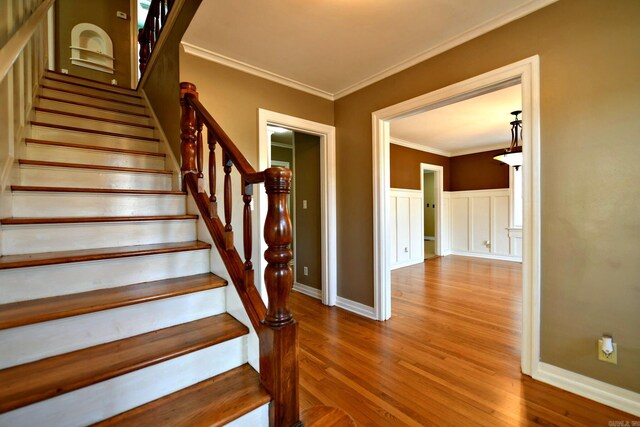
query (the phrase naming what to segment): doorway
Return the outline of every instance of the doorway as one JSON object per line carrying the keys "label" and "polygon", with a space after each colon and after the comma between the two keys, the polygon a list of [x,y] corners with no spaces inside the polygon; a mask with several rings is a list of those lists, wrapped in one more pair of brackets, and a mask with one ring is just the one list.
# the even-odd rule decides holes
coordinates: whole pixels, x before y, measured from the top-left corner
{"label": "doorway", "polygon": [[433,109],[494,91],[498,88],[520,83],[522,88],[523,132],[524,137],[523,146],[523,281],[521,371],[530,375],[538,369],[539,357],[539,296],[540,282],[539,278],[540,222],[539,200],[540,194],[540,163],[539,156],[540,144],[539,125],[540,121],[539,92],[539,56],[534,56],[484,74],[414,98],[372,113],[373,133],[374,209],[374,302],[376,315],[379,320],[389,319],[391,315],[391,280],[388,248],[390,211],[388,202],[390,189],[390,121]]}
{"label": "doorway", "polygon": [[[335,305],[340,302],[337,296],[336,227],[336,192],[335,147],[335,127],[263,109],[258,109],[259,155],[259,169],[264,170],[271,165],[272,157],[270,127],[282,128],[300,135],[297,141],[300,145],[303,139],[309,140],[306,148],[313,147],[319,154],[319,230],[315,227],[320,243],[320,268],[316,268],[321,290],[312,291],[314,297],[320,298],[325,305]],[[304,211],[303,204],[306,199],[307,211],[311,205],[309,199],[295,197],[297,191],[293,191],[291,199],[296,198],[293,207],[293,223],[299,222],[295,228],[299,230],[306,227],[296,212]],[[264,223],[266,217],[267,197],[262,190],[257,200],[260,223]],[[266,264],[260,255],[258,259],[260,272],[259,287],[264,299],[266,295],[262,278]],[[302,170],[296,167],[295,158],[292,162],[294,171],[294,185],[300,188],[303,183],[299,179],[303,174]],[[304,276],[304,264],[299,263],[303,259],[296,259],[296,278]],[[264,239],[260,236],[259,251],[262,255],[267,248]],[[302,243],[301,238],[294,231],[294,242]],[[308,267],[308,275],[313,274]],[[305,149],[306,154],[311,154],[309,150]]]}

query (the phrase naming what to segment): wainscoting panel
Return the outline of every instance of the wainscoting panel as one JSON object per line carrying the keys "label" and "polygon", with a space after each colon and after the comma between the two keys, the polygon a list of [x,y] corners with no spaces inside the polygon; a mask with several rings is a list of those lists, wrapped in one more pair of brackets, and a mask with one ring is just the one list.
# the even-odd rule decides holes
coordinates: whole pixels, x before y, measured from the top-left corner
{"label": "wainscoting panel", "polygon": [[510,203],[509,189],[499,189],[497,190],[486,190],[451,192],[444,192],[443,213],[444,217],[443,228],[443,241],[447,242],[443,247],[443,255],[452,254],[521,261],[522,255],[521,229],[509,229]]}
{"label": "wainscoting panel", "polygon": [[390,261],[392,269],[403,267],[423,262],[423,195],[421,191],[411,190],[391,189],[390,196],[390,215],[391,233]]}

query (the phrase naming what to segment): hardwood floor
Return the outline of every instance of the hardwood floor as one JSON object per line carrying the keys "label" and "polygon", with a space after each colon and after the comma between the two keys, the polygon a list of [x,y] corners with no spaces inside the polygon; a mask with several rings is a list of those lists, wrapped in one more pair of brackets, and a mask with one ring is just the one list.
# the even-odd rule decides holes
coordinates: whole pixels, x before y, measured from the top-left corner
{"label": "hardwood floor", "polygon": [[349,413],[360,426],[421,425],[490,426],[545,425],[572,426],[580,425],[607,426],[609,421],[632,420],[636,417],[522,376],[519,369],[520,345],[521,265],[517,263],[449,256],[430,259],[423,264],[392,271],[393,316],[388,322],[376,322],[337,308],[324,307],[319,301],[296,292],[292,294],[291,306],[300,326],[300,356],[301,410],[320,404],[338,407]]}

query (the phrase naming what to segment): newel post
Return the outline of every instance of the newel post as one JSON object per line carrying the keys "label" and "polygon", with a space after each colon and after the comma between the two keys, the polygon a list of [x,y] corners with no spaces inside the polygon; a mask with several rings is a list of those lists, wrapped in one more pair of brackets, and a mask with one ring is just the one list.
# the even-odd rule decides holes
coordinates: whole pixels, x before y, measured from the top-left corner
{"label": "newel post", "polygon": [[260,373],[263,385],[267,388],[273,398],[270,408],[270,426],[301,426],[299,412],[298,343],[298,327],[289,308],[289,296],[293,283],[293,274],[289,264],[292,257],[290,246],[292,239],[292,227],[287,208],[287,201],[291,186],[291,170],[279,168],[270,168],[264,171],[264,184],[268,199],[268,205],[264,229],[264,237],[268,247],[264,255],[267,265],[265,272],[265,281],[269,302],[264,322],[265,328],[260,334]]}
{"label": "newel post", "polygon": [[197,175],[196,162],[197,139],[196,132],[196,114],[194,109],[187,101],[185,97],[189,94],[198,97],[195,84],[183,82],[180,85],[180,92],[181,118],[180,123],[181,135],[181,154],[182,160],[181,169],[184,188],[184,178],[186,174],[192,173]]}

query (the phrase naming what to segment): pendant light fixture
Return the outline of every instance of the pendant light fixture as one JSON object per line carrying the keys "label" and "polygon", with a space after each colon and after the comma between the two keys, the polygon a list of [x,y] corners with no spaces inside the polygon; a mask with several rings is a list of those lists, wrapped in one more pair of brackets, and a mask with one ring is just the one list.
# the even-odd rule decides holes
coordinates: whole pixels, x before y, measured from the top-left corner
{"label": "pendant light fixture", "polygon": [[510,113],[515,116],[515,120],[511,121],[511,145],[500,154],[493,157],[494,159],[514,167],[517,171],[523,162],[522,146],[517,144],[522,140],[522,121],[517,116],[523,112],[518,110]]}

